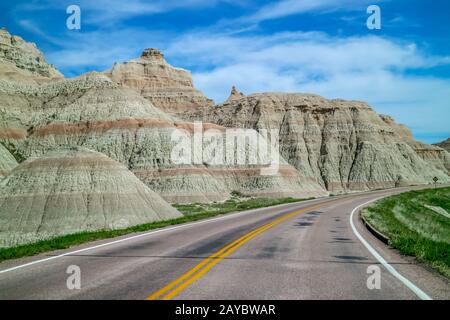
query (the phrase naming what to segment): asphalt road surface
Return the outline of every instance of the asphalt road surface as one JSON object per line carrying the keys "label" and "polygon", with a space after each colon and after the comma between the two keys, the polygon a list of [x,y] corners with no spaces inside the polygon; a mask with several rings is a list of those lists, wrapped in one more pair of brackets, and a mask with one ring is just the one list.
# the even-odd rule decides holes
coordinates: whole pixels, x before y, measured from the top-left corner
{"label": "asphalt road surface", "polygon": [[[0,268],[0,299],[419,299],[423,298],[450,299],[450,282],[435,272],[406,258],[389,248],[367,231],[360,221],[355,208],[377,198],[407,190],[400,189],[358,194],[336,198],[326,198],[231,214],[211,219],[113,239],[98,241],[69,249],[1,263]],[[81,289],[69,289],[67,283],[75,284],[73,274],[66,273],[70,266],[79,267]],[[367,283],[376,284],[377,266],[380,272],[380,289],[375,288],[369,289]],[[351,212],[355,212],[351,223]]]}

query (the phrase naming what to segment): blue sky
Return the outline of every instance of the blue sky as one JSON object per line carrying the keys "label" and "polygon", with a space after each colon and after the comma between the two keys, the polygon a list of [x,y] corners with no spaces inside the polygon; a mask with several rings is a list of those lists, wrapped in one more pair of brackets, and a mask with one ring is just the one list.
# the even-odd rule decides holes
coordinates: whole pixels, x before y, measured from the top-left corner
{"label": "blue sky", "polygon": [[[249,0],[129,0],[35,1],[8,0],[0,2],[0,25],[36,44],[45,53],[47,60],[69,77],[93,70],[101,71],[110,68],[113,63],[137,58],[145,47],[162,48],[169,63],[192,71],[196,86],[217,102],[225,100],[233,84],[245,93],[272,91],[317,93],[328,98],[367,100],[378,112],[394,116],[398,122],[408,125],[417,139],[427,142],[437,142],[450,136],[450,1],[444,0],[427,1],[423,0],[287,0],[271,1]],[[66,25],[66,9],[71,3],[81,7],[81,30],[67,30]],[[382,30],[370,30],[366,27],[367,7],[373,4],[381,6]]]}

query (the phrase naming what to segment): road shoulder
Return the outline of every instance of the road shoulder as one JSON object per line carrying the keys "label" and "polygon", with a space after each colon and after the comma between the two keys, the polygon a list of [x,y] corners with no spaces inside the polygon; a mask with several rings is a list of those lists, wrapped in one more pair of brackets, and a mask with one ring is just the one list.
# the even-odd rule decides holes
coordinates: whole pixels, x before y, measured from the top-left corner
{"label": "road shoulder", "polygon": [[[442,300],[450,300],[450,281],[428,266],[419,262],[413,257],[402,256],[398,251],[387,245],[368,230],[361,219],[359,214],[363,207],[360,207],[355,213],[353,217],[353,222],[357,230],[360,234],[382,257],[404,277],[421,289],[433,299]],[[385,268],[381,273],[388,272]]]}

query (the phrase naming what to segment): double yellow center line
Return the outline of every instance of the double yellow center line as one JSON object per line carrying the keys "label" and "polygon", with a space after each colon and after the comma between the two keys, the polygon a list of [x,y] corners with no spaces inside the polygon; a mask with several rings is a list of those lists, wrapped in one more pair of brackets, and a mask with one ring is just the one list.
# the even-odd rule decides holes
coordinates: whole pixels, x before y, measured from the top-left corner
{"label": "double yellow center line", "polygon": [[282,222],[295,216],[337,201],[339,200],[333,200],[292,212],[281,217],[254,230],[235,240],[205,259],[196,266],[178,278],[154,293],[145,300],[168,300],[179,294],[186,288],[204,275],[223,259],[256,236]]}

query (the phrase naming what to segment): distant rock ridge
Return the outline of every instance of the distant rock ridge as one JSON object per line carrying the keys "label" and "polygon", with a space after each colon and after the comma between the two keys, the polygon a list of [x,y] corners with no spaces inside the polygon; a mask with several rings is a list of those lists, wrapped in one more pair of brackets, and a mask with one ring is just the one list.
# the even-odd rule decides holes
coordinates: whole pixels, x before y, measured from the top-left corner
{"label": "distant rock ridge", "polygon": [[47,63],[42,53],[37,48],[35,44],[24,41],[21,37],[12,35],[3,27],[0,31],[0,75],[19,80],[25,80],[26,77],[32,77],[36,80],[56,79],[63,78],[63,75],[51,65]]}
{"label": "distant rock ridge", "polygon": [[393,118],[385,115],[379,116],[391,127],[400,139],[408,144],[412,148],[413,148],[416,154],[426,161],[433,164],[437,168],[445,172],[450,172],[450,153],[446,149],[441,147],[437,145],[431,145],[423,143],[414,139],[413,135],[409,128],[401,124],[397,124]]}
{"label": "distant rock ridge", "polygon": [[448,138],[448,139],[439,143],[434,144],[434,145],[444,149],[448,152],[450,152],[450,138]]}
{"label": "distant rock ridge", "polygon": [[214,102],[206,97],[205,95],[194,87],[192,77],[189,71],[179,68],[175,68],[168,64],[160,50],[153,48],[148,48],[143,51],[140,58],[122,63],[117,63],[109,70],[105,71],[105,74],[118,84],[135,90],[155,106],[163,111],[176,116],[184,113],[190,110],[212,106]]}

